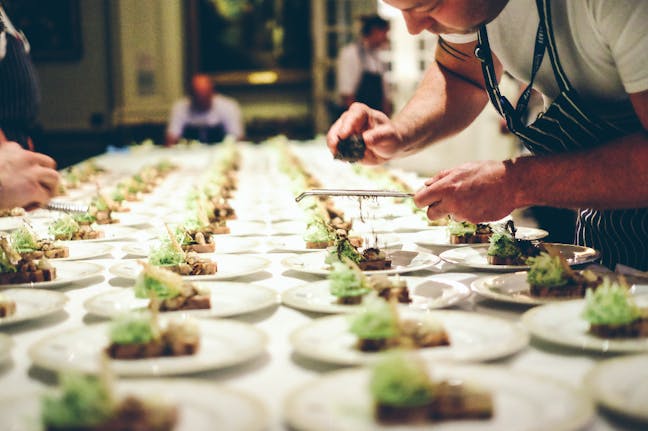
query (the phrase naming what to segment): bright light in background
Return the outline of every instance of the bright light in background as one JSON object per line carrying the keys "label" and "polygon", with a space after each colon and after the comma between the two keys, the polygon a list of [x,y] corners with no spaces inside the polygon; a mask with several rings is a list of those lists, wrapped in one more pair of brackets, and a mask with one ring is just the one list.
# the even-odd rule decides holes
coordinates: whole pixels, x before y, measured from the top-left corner
{"label": "bright light in background", "polygon": [[397,9],[379,0],[377,4],[378,8],[377,11],[380,16],[386,19],[391,19],[397,17],[402,17],[401,12]]}

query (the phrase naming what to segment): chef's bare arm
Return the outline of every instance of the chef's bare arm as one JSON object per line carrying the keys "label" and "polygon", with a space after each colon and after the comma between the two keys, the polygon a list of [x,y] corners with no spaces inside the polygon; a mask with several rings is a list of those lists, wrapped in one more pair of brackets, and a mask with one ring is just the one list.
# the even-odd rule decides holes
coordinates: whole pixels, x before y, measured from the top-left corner
{"label": "chef's bare arm", "polygon": [[[406,155],[417,151],[427,145],[457,133],[464,129],[473,122],[489,101],[485,90],[480,61],[473,55],[477,42],[462,44],[454,44],[443,41],[438,44],[434,61],[428,68],[413,97],[407,104],[394,118],[394,125],[403,138],[404,146],[400,155]],[[496,72],[500,77],[502,68],[498,60],[494,58]]]}

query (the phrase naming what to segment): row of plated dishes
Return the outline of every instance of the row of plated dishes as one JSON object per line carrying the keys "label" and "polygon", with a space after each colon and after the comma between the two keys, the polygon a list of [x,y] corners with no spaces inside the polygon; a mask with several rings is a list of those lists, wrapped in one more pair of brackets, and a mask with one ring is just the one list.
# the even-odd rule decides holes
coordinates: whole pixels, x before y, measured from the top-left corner
{"label": "row of plated dishes", "polygon": [[[201,317],[227,317],[275,306],[279,301],[297,309],[339,315],[317,319],[288,335],[295,353],[319,361],[343,365],[375,364],[381,353],[360,349],[358,342],[365,330],[352,332],[348,314],[354,314],[356,322],[376,318],[397,332],[388,337],[387,347],[419,347],[418,352],[424,366],[410,372],[402,365],[404,377],[384,365],[360,370],[333,372],[290,392],[283,412],[288,423],[299,429],[374,429],[392,420],[408,422],[409,409],[396,409],[393,416],[374,416],[374,405],[410,405],[410,398],[395,400],[374,387],[378,372],[386,373],[382,379],[405,379],[405,389],[435,386],[420,375],[421,368],[436,383],[459,379],[486,391],[489,401],[483,411],[466,402],[465,413],[473,419],[456,419],[443,409],[430,410],[431,395],[424,396],[416,421],[434,420],[437,427],[451,429],[460,420],[463,425],[477,429],[530,428],[538,424],[574,429],[586,424],[593,414],[592,404],[579,393],[563,385],[493,367],[440,365],[443,360],[472,362],[491,360],[511,355],[528,345],[528,329],[533,335],[568,346],[625,352],[646,351],[646,340],[606,340],[587,334],[587,323],[581,317],[584,301],[546,298],[526,301],[532,304],[544,302],[550,303],[530,310],[521,318],[527,330],[512,322],[482,314],[459,311],[427,311],[459,304],[472,294],[466,285],[450,275],[421,276],[418,271],[442,264],[440,257],[420,249],[400,249],[398,229],[383,241],[393,267],[365,273],[392,275],[408,284],[410,303],[392,307],[382,300],[367,299],[368,304],[344,304],[331,292],[332,266],[326,261],[331,252],[306,250],[300,234],[289,238],[272,234],[272,227],[281,226],[278,214],[294,207],[264,200],[268,217],[245,217],[246,199],[231,200],[240,217],[231,223],[261,223],[267,230],[241,231],[241,235],[216,235],[216,253],[207,255],[219,264],[215,274],[183,276],[182,283],[192,282],[210,299],[211,308],[160,313],[159,324],[164,329],[174,320],[189,321],[189,335],[199,333],[199,347],[193,354],[110,360],[110,369],[118,375],[151,376],[182,374],[240,364],[263,353],[270,337],[253,325],[227,320],[205,319]],[[232,417],[224,429],[263,429],[268,423],[266,408],[252,396],[218,387],[199,385],[194,382],[169,380],[169,388],[178,388],[173,399],[181,414],[179,429],[208,429],[208,424],[228,411],[241,411],[250,421]],[[111,323],[102,323],[48,336],[28,349],[33,364],[50,369],[97,373],[103,370],[98,356],[111,344]],[[77,262],[53,261],[61,279],[33,284],[27,290],[13,287],[2,292],[34,312],[25,318],[35,318],[62,308],[67,296],[47,289],[81,280],[80,273],[102,276],[104,267],[98,264],[93,273],[89,259],[115,252],[110,242],[96,242],[103,254],[82,253]],[[285,269],[330,277],[279,292],[259,285],[220,279],[234,279],[267,269],[272,259],[259,253],[283,250],[299,252],[282,260]],[[472,282],[472,290],[491,299],[524,303],[523,298],[531,298],[525,272],[484,276]],[[89,313],[110,318],[125,311],[148,308],[149,298],[136,297],[136,288],[107,289],[83,304]],[[475,269],[491,269],[477,266],[470,253],[484,257],[485,247],[469,245],[454,248],[448,238],[447,227],[420,226],[419,245],[447,247],[441,254],[445,261]],[[611,384],[622,385],[615,376],[625,363],[647,363],[645,358],[628,357],[599,366],[592,375],[593,389],[600,401],[615,409],[607,391]],[[109,265],[109,273],[125,280],[138,280],[142,266],[131,258]],[[136,391],[131,383],[118,384],[118,391],[146,397],[168,382],[144,381]],[[32,412],[43,406],[31,397],[29,403],[23,400],[4,400],[3,411]],[[146,258],[151,249],[131,240],[117,249],[128,257]],[[416,334],[392,322],[412,321],[429,328],[429,333]],[[143,235],[143,227],[132,234],[158,242],[159,231]],[[547,400],[560,400],[566,408],[558,413],[548,405]],[[434,344],[427,336],[438,335],[441,329],[448,343]],[[454,394],[463,402],[473,394],[468,388]],[[626,413],[641,417],[640,410],[626,399],[635,409],[625,408]],[[20,320],[15,317],[0,318],[0,325]],[[572,335],[553,330],[555,324],[570,330]],[[165,208],[160,200],[145,210]],[[221,251],[219,237],[231,246]],[[528,415],[520,419],[519,408],[528,409]],[[524,400],[514,400],[523,387]],[[517,264],[500,270],[519,270]],[[414,277],[396,275],[415,271]],[[246,241],[247,247],[236,248],[236,244]],[[406,230],[412,231],[413,214]],[[354,388],[342,394],[339,387]],[[399,361],[391,357],[391,368]],[[67,268],[75,275],[66,277]],[[200,318],[191,324],[191,316]]]}

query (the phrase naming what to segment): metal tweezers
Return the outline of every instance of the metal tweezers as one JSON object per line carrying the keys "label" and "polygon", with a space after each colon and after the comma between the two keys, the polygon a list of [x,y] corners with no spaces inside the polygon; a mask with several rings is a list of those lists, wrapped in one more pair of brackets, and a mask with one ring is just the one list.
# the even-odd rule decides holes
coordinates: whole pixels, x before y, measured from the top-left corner
{"label": "metal tweezers", "polygon": [[88,211],[88,206],[86,205],[79,204],[61,201],[51,200],[45,207],[46,209],[56,211],[66,212],[85,213]]}
{"label": "metal tweezers", "polygon": [[415,196],[411,193],[408,193],[395,191],[381,190],[369,190],[337,189],[312,189],[314,190],[305,191],[295,198],[295,202],[300,202],[305,196],[345,196],[368,197],[386,197],[409,198]]}

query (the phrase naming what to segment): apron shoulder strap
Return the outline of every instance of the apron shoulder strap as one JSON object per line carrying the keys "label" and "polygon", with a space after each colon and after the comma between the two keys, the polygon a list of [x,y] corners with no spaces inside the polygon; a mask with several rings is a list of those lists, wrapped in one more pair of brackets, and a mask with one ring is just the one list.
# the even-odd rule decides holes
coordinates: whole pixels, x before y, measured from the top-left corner
{"label": "apron shoulder strap", "polygon": [[551,0],[536,0],[537,7],[540,19],[540,26],[544,27],[547,38],[549,55],[556,80],[561,91],[566,92],[572,91],[573,87],[569,81],[566,74],[563,69],[559,59],[557,48],[551,17]]}

